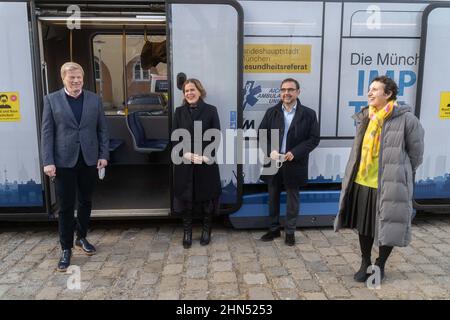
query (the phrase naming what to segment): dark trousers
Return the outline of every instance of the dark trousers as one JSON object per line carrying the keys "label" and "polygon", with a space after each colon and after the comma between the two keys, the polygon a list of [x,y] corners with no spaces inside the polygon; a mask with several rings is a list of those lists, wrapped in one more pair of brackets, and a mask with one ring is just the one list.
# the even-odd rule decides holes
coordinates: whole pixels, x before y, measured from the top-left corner
{"label": "dark trousers", "polygon": [[[280,195],[282,191],[283,185],[282,172],[283,166],[274,177],[268,184],[269,202],[269,211],[270,219],[271,223],[270,230],[273,231],[280,229],[280,224],[279,220],[280,214]],[[285,221],[285,230],[286,234],[294,234],[296,228],[297,218],[299,211],[299,188],[290,188],[286,187],[287,201],[287,205]]]}
{"label": "dark trousers", "polygon": [[[75,229],[78,238],[85,238],[88,230],[92,204],[92,195],[94,188],[97,173],[96,166],[86,166],[80,151],[80,156],[75,167],[71,168],[56,168],[56,194],[59,207],[58,221],[59,223],[59,234],[61,246],[63,250],[73,248],[74,233]],[[76,198],[78,199],[77,204],[77,219],[74,218],[74,209]]]}

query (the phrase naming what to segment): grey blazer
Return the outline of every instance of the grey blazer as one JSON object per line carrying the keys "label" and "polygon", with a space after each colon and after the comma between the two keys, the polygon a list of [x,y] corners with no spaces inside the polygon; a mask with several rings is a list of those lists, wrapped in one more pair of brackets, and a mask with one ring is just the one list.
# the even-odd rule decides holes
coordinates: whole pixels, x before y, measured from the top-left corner
{"label": "grey blazer", "polygon": [[84,94],[83,109],[80,125],[76,120],[67,99],[64,88],[44,97],[44,107],[42,119],[41,138],[41,154],[44,166],[49,165],[54,165],[57,167],[70,168],[75,166],[79,157],[80,147],[86,164],[90,166],[96,165],[99,159],[109,160],[109,138],[106,121],[102,104],[101,98],[94,93],[83,89]]}

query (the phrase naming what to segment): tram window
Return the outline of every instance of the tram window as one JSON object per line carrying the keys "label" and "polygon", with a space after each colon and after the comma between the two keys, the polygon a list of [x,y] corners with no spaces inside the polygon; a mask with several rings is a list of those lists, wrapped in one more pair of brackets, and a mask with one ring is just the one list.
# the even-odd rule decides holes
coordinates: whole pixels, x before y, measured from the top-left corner
{"label": "tram window", "polygon": [[133,68],[133,80],[136,81],[146,81],[150,79],[149,71],[144,69],[142,69],[140,61],[136,61]]}
{"label": "tram window", "polygon": [[[167,97],[167,92],[161,92],[160,86],[154,84],[164,79],[167,79],[167,64],[162,62],[149,69],[142,69],[140,61],[140,55],[145,42],[143,35],[126,34],[126,59],[125,73],[124,72],[122,47],[123,39],[121,34],[114,35],[108,34],[97,34],[92,40],[94,68],[91,72],[95,78],[96,88],[96,93],[102,97],[105,113],[108,115],[124,114],[125,102],[128,103],[136,97],[147,97],[154,96],[156,92]],[[165,41],[166,36],[148,36],[148,41],[159,43]],[[126,74],[126,91],[124,86],[123,75]],[[145,109],[145,103],[141,107]],[[164,99],[160,99],[162,104]]]}

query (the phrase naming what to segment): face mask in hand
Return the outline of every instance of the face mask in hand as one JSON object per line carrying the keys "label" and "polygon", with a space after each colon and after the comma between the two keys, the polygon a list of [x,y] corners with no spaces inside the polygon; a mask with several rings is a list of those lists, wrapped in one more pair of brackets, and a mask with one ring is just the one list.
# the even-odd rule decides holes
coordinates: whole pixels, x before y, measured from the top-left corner
{"label": "face mask in hand", "polygon": [[105,169],[104,167],[100,169],[98,169],[98,175],[100,180],[103,180],[105,176]]}

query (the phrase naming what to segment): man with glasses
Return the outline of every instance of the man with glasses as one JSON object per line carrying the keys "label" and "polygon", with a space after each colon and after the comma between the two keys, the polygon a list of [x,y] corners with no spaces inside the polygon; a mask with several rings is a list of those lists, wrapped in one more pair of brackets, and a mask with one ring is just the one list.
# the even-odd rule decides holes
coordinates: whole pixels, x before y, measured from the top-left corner
{"label": "man with glasses", "polygon": [[[258,130],[266,129],[268,146],[262,150],[267,150],[272,161],[276,161],[278,170],[274,175],[261,175],[261,179],[268,184],[269,202],[269,211],[271,224],[268,232],[261,237],[261,241],[270,241],[281,236],[279,219],[280,213],[280,194],[284,186],[287,194],[287,205],[285,225],[285,243],[290,246],[295,245],[295,233],[297,218],[299,211],[299,187],[305,185],[308,179],[308,165],[309,153],[316,148],[320,140],[320,131],[315,111],[301,104],[299,100],[300,88],[298,81],[292,78],[288,78],[282,81],[280,89],[280,102],[267,110]],[[272,130],[278,130],[279,143],[271,143],[270,139]]]}

